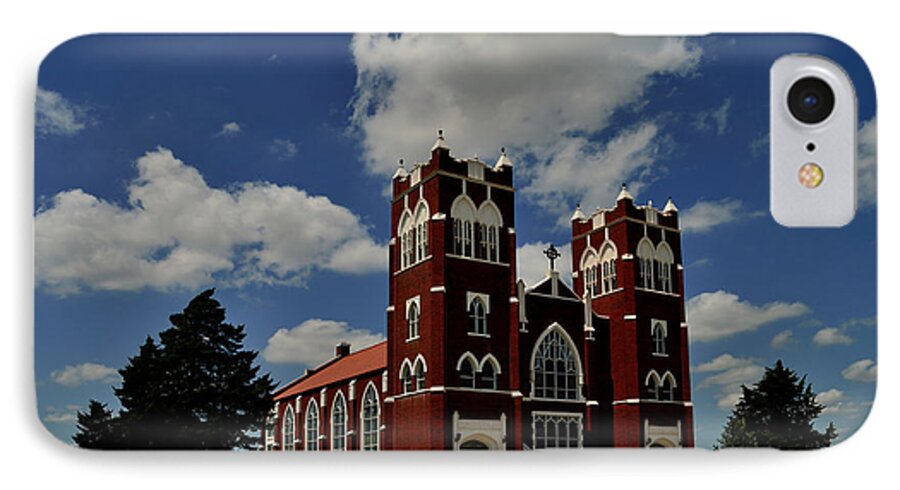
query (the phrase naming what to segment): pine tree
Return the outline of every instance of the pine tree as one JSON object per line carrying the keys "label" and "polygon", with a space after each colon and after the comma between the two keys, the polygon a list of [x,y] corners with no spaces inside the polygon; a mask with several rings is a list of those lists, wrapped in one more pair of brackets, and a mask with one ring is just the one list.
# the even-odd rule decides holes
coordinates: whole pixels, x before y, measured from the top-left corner
{"label": "pine tree", "polygon": [[829,446],[838,435],[831,422],[824,432],[816,431],[812,425],[825,407],[816,402],[816,396],[810,384],[806,384],[806,376],[800,377],[794,371],[786,368],[779,359],[773,368],[766,368],[762,379],[751,387],[742,386],[742,396],[729,417],[716,447],[772,447],[784,449],[811,449]]}
{"label": "pine tree", "polygon": [[[212,297],[215,289],[210,289],[193,298],[183,312],[169,316],[172,327],[160,333],[158,343],[148,337],[140,349],[119,372],[122,377],[122,385],[114,390],[123,408],[112,426],[114,431],[111,441],[117,447],[152,449],[216,449],[253,448],[259,440],[249,432],[258,431],[269,409],[274,384],[269,375],[258,376],[259,367],[253,365],[258,352],[243,349],[244,325],[235,326],[225,322],[225,309]],[[87,441],[94,436],[91,427],[75,436]]]}
{"label": "pine tree", "polygon": [[114,445],[112,439],[114,416],[112,411],[107,409],[106,405],[96,400],[90,400],[87,412],[77,411],[77,432],[73,437],[74,442],[80,447],[93,449],[110,448]]}

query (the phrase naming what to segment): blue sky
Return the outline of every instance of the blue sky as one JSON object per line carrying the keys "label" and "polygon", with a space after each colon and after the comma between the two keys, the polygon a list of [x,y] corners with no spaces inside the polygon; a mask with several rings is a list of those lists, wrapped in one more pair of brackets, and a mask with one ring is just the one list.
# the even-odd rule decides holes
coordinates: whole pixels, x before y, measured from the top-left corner
{"label": "blue sky", "polygon": [[[55,49],[42,64],[39,77],[35,158],[36,274],[36,376],[40,417],[54,434],[66,440],[74,432],[73,413],[93,397],[114,405],[115,373],[147,335],[155,335],[199,290],[214,285],[232,323],[247,324],[246,346],[261,351],[261,366],[282,383],[329,356],[336,341],[348,338],[357,348],[383,337],[387,287],[383,249],[389,237],[386,189],[398,159],[425,160],[437,128],[444,129],[453,154],[493,160],[504,145],[515,163],[520,273],[531,283],[546,267],[538,252],[548,242],[564,246],[570,236],[566,220],[577,202],[588,210],[612,205],[617,186],[626,181],[640,203],[651,199],[659,206],[671,195],[681,210],[698,445],[713,444],[740,383],[752,383],[778,358],[807,377],[829,407],[821,420],[833,420],[844,437],[860,425],[874,396],[876,233],[874,182],[875,91],[863,62],[847,47],[824,38],[796,36],[713,36],[686,40],[565,36],[539,38],[462,36],[130,36],[77,38]],[[768,65],[786,51],[823,53],[847,69],[860,97],[861,205],[854,222],[838,230],[782,229],[768,215]]]}

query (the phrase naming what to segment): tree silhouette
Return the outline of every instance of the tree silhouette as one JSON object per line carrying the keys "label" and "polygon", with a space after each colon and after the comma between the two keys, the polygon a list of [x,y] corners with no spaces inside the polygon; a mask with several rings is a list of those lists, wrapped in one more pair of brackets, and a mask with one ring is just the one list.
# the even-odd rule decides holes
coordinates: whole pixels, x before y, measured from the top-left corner
{"label": "tree silhouette", "polygon": [[113,389],[123,408],[117,416],[111,416],[104,426],[96,421],[105,420],[101,413],[94,410],[96,402],[91,400],[91,409],[82,423],[79,413],[79,431],[73,438],[79,446],[149,449],[216,449],[253,448],[259,439],[247,432],[258,431],[269,409],[274,384],[269,375],[257,376],[259,367],[253,365],[258,352],[243,350],[244,327],[225,323],[225,309],[213,297],[214,288],[196,295],[182,312],[169,317],[172,327],[159,333],[159,344],[149,336],[139,350],[119,372],[122,377],[121,387]]}
{"label": "tree silhouette", "polygon": [[95,400],[90,400],[88,410],[84,412],[79,411],[77,414],[77,428],[78,432],[73,437],[74,442],[80,447],[96,449],[113,447],[114,443],[112,439],[113,430],[113,426],[116,422],[113,412],[106,407],[106,405]]}
{"label": "tree silhouette", "polygon": [[814,422],[825,407],[817,402],[811,385],[806,383],[806,376],[798,377],[794,371],[784,367],[782,361],[778,360],[773,368],[766,368],[762,379],[751,387],[741,386],[742,396],[729,417],[716,447],[772,447],[784,449],[811,449],[829,446],[838,435],[832,422],[823,433],[813,429]]}

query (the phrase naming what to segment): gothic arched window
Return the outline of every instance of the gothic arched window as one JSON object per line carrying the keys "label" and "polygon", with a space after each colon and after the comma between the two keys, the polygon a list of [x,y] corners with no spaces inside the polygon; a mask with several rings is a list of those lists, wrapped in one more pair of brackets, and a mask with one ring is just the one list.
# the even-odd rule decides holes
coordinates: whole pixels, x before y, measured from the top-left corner
{"label": "gothic arched window", "polygon": [[639,265],[639,282],[642,288],[647,289],[654,289],[654,272],[655,252],[653,247],[649,240],[644,237],[639,244],[637,250],[637,254]]}
{"label": "gothic arched window", "polygon": [[318,440],[319,432],[319,413],[318,406],[315,400],[311,400],[307,407],[306,416],[306,451],[317,451],[319,448]]}
{"label": "gothic arched window", "polygon": [[420,314],[418,304],[419,303],[413,302],[409,304],[407,316],[408,326],[408,339],[414,339],[419,337],[420,331]]}
{"label": "gothic arched window", "polygon": [[670,401],[674,400],[674,395],[675,383],[674,376],[670,372],[666,372],[662,379],[659,390],[659,394],[657,399],[665,401]]}
{"label": "gothic arched window", "polygon": [[536,347],[532,365],[533,387],[533,397],[538,398],[544,398],[576,400],[580,398],[579,388],[580,368],[580,362],[573,344],[562,332],[558,326],[553,326]]}
{"label": "gothic arched window", "polygon": [[380,412],[378,404],[378,396],[374,384],[370,383],[367,387],[363,399],[363,405],[361,414],[362,418],[362,450],[366,451],[373,450],[378,450],[379,442],[380,418]]}
{"label": "gothic arched window", "polygon": [[479,377],[479,388],[495,390],[497,389],[497,371],[491,359],[486,359],[483,363]]}
{"label": "gothic arched window", "polygon": [[485,305],[480,297],[474,297],[471,301],[469,307],[469,314],[471,322],[470,325],[470,333],[481,335],[487,335],[486,309]]}
{"label": "gothic arched window", "polygon": [[331,450],[336,451],[341,451],[346,450],[346,418],[347,414],[345,398],[341,392],[338,392],[333,401],[331,412],[331,434],[332,438],[331,445]]}
{"label": "gothic arched window", "polygon": [[295,429],[295,415],[293,410],[289,405],[284,413],[282,431],[282,451],[294,451]]}
{"label": "gothic arched window", "polygon": [[425,390],[425,380],[426,368],[425,364],[424,359],[420,357],[416,360],[414,369],[415,385],[415,390]]}
{"label": "gothic arched window", "polygon": [[653,327],[652,333],[654,344],[654,354],[666,354],[666,348],[665,344],[666,336],[666,329],[664,325],[660,322],[656,322]]}
{"label": "gothic arched window", "polygon": [[668,245],[663,241],[659,246],[656,253],[657,267],[657,276],[659,280],[658,286],[659,290],[670,293],[674,291],[674,287],[672,279],[672,268],[674,261],[673,253]]}
{"label": "gothic arched window", "polygon": [[475,388],[475,364],[470,358],[463,358],[458,366],[459,383],[460,387]]}
{"label": "gothic arched window", "polygon": [[413,383],[410,365],[408,360],[404,360],[401,369],[401,373],[402,393],[408,393],[412,391]]}

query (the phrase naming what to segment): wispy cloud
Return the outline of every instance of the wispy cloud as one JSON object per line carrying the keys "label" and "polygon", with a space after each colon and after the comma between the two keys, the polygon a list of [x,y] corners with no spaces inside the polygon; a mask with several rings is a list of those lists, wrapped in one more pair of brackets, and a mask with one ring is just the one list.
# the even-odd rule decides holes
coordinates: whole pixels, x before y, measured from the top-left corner
{"label": "wispy cloud", "polygon": [[113,383],[119,380],[119,376],[118,371],[114,368],[100,364],[92,363],[85,363],[81,364],[65,366],[62,370],[53,371],[51,374],[52,381],[67,387],[74,387],[79,386],[85,383],[94,382]]}
{"label": "wispy cloud", "polygon": [[690,334],[691,340],[697,342],[709,342],[722,339],[736,334],[754,331],[762,326],[786,319],[798,317],[807,314],[810,310],[805,304],[798,302],[791,303],[780,301],[772,302],[759,306],[741,299],[735,294],[720,290],[713,292],[701,293],[687,301],[687,318],[691,329]]}
{"label": "wispy cloud", "polygon": [[715,108],[699,112],[696,116],[694,125],[698,130],[704,131],[714,127],[717,135],[721,135],[725,133],[728,127],[728,122],[729,114],[732,104],[732,98],[726,98],[721,105]]}
{"label": "wispy cloud", "polygon": [[73,103],[64,98],[60,93],[38,87],[36,96],[35,113],[35,125],[38,133],[44,135],[53,135],[72,136],[87,128],[93,121],[90,116],[88,106]]}
{"label": "wispy cloud", "polygon": [[793,332],[790,330],[785,330],[775,335],[770,342],[770,346],[775,349],[783,349],[795,343],[793,336]]}
{"label": "wispy cloud", "polygon": [[242,132],[242,127],[236,122],[232,121],[224,124],[221,129],[215,136],[222,137],[232,137],[237,135]]}
{"label": "wispy cloud", "polygon": [[274,139],[268,147],[268,151],[278,159],[283,161],[292,159],[298,154],[298,145],[289,139]]}
{"label": "wispy cloud", "polygon": [[877,148],[876,144],[877,134],[877,118],[873,118],[863,123],[858,132],[858,194],[859,202],[861,207],[869,207],[874,205],[877,199]]}
{"label": "wispy cloud", "polygon": [[863,359],[853,363],[843,370],[841,372],[842,377],[851,381],[867,383],[874,383],[877,379],[877,365],[872,359]]}
{"label": "wispy cloud", "polygon": [[332,357],[335,345],[341,342],[349,342],[354,351],[370,346],[384,339],[382,334],[363,329],[353,329],[345,322],[314,318],[305,321],[298,325],[289,329],[281,328],[269,339],[262,355],[266,361],[274,363],[290,363],[314,366]]}
{"label": "wispy cloud", "polygon": [[717,227],[747,218],[752,218],[760,216],[765,213],[748,211],[741,200],[730,198],[726,198],[716,201],[697,201],[694,205],[680,213],[681,229],[687,233],[706,233]]}
{"label": "wispy cloud", "polygon": [[694,372],[699,374],[708,373],[715,373],[703,378],[697,386],[698,391],[709,388],[714,388],[718,391],[715,396],[718,408],[724,411],[730,410],[740,398],[742,393],[741,386],[745,385],[749,386],[761,379],[765,369],[752,359],[738,357],[725,353],[710,361],[694,368]]}

